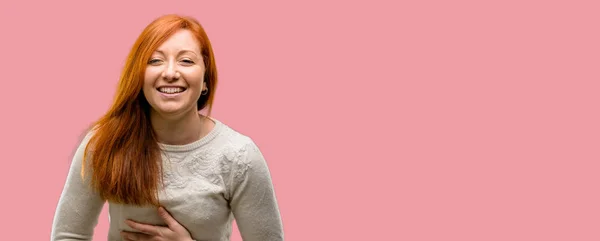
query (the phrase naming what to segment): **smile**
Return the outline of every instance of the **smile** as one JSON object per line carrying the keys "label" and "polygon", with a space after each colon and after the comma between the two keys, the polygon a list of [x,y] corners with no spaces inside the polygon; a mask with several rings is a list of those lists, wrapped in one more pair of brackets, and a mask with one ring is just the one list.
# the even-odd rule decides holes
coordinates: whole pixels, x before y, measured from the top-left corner
{"label": "smile", "polygon": [[161,87],[157,88],[157,90],[162,93],[169,94],[175,94],[183,92],[187,89],[186,88],[180,87]]}

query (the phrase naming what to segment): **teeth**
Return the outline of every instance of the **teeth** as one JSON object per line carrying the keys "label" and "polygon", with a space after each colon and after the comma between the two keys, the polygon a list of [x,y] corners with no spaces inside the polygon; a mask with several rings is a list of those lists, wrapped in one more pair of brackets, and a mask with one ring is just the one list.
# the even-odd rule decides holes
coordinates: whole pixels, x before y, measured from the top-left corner
{"label": "teeth", "polygon": [[184,88],[176,87],[162,87],[158,89],[158,90],[163,93],[167,93],[170,94],[183,92],[185,90]]}

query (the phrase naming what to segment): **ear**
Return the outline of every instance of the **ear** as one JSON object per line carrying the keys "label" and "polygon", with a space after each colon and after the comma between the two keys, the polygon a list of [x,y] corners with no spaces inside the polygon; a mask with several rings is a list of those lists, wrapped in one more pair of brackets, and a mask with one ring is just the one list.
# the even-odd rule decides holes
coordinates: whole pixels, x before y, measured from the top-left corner
{"label": "ear", "polygon": [[201,95],[206,95],[208,93],[208,89],[205,81],[203,84],[203,86],[201,91]]}

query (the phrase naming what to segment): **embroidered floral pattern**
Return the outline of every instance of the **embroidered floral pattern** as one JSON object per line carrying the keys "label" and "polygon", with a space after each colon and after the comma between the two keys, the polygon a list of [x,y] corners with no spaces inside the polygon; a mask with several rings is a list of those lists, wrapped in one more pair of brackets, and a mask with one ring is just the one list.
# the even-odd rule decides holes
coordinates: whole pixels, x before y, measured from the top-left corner
{"label": "embroidered floral pattern", "polygon": [[248,154],[248,145],[244,145],[241,149],[233,154],[232,155],[230,160],[233,162],[235,172],[233,173],[235,178],[237,179],[242,177],[247,170],[251,167],[250,162],[251,161],[247,158]]}
{"label": "embroidered floral pattern", "polygon": [[[242,181],[246,173],[251,167],[251,162],[249,156],[256,148],[252,141],[238,139],[241,136],[228,136],[227,141],[217,146],[201,148],[187,153],[183,152],[169,153],[163,153],[163,165],[164,169],[163,176],[165,185],[165,189],[181,189],[185,188],[191,191],[208,191],[212,189],[221,187],[227,190],[233,188],[229,185],[236,185]],[[232,133],[221,133],[226,136]]]}
{"label": "embroidered floral pattern", "polygon": [[178,188],[176,189],[184,188],[186,187],[188,182],[187,181],[183,176],[180,171],[180,170],[177,165],[171,165],[168,163],[166,163],[162,166],[164,167],[163,174],[163,179],[165,187],[166,188]]}
{"label": "embroidered floral pattern", "polygon": [[219,181],[222,180],[220,176],[223,171],[222,161],[215,161],[215,159],[208,159],[201,155],[199,155],[193,160],[183,163],[184,168],[190,172],[193,176],[205,178],[210,182],[214,184],[219,185]]}

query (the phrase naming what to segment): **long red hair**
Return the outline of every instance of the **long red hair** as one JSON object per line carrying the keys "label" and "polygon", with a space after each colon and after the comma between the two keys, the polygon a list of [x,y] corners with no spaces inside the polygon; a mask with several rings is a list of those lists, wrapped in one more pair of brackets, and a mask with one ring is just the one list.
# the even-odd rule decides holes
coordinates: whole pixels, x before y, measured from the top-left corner
{"label": "long red hair", "polygon": [[[197,20],[190,17],[171,14],[159,17],[150,23],[142,32],[131,49],[121,75],[114,101],[111,107],[104,116],[94,123],[93,128],[94,133],[86,147],[83,161],[89,160],[90,173],[91,178],[90,185],[105,200],[117,203],[137,205],[160,205],[158,199],[159,184],[162,183],[162,164],[159,146],[149,118],[150,106],[144,96],[142,90],[145,70],[148,61],[154,51],[173,34],[180,29],[190,30],[198,40],[206,69],[204,78],[209,92],[198,99],[198,111],[207,107],[210,114],[217,83],[217,72],[212,48],[209,40],[203,28]],[[85,178],[86,171],[83,164],[81,175]]]}

